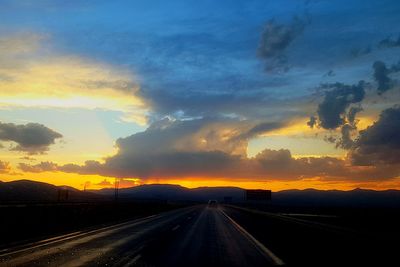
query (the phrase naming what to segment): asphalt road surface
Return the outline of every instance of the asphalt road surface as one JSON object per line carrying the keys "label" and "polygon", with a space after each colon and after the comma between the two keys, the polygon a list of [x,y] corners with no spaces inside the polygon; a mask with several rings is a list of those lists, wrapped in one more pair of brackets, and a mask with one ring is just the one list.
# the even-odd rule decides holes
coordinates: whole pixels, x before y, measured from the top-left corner
{"label": "asphalt road surface", "polygon": [[73,233],[14,248],[7,249],[0,251],[0,266],[192,266],[267,266],[284,264],[282,260],[239,225],[220,207],[210,207],[202,205],[180,209],[95,230]]}

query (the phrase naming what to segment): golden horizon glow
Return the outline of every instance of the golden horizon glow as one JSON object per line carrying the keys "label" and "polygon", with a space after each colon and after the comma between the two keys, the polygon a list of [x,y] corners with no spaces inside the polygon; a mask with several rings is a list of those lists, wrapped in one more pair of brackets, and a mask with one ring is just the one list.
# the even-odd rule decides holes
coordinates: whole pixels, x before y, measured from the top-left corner
{"label": "golden horizon glow", "polygon": [[[9,53],[0,55],[0,62],[3,66],[0,70],[0,75],[7,78],[0,80],[0,108],[11,108],[15,107],[30,108],[64,108],[103,109],[124,112],[123,120],[136,122],[141,125],[146,125],[148,108],[142,99],[138,96],[139,86],[134,74],[129,71],[104,63],[72,55],[64,55],[59,53],[44,51],[43,41],[47,38],[39,34],[25,33],[0,39],[0,48],[4,47]],[[42,52],[44,56],[36,56]]]}
{"label": "golden horizon glow", "polygon": [[[275,192],[285,190],[297,189],[298,190],[311,189],[324,190],[338,190],[347,191],[359,188],[375,190],[386,190],[393,189],[400,190],[400,177],[386,181],[378,182],[373,182],[329,181],[319,180],[319,178],[312,178],[295,181],[283,181],[275,180],[253,181],[234,179],[214,179],[210,178],[202,179],[197,178],[195,179],[190,178],[182,179],[152,179],[144,181],[133,178],[122,180],[120,184],[120,188],[127,188],[140,185],[149,184],[162,184],[179,185],[187,188],[210,187],[239,187],[245,189],[264,189],[271,190]],[[106,188],[114,188],[115,178],[96,175],[86,175],[59,173],[51,173],[47,172],[45,173],[33,174],[26,178],[13,176],[2,175],[1,181],[6,182],[25,179],[52,184],[58,186],[62,186],[67,185],[75,188],[79,190],[88,189],[92,189],[96,190]],[[110,184],[105,186],[100,184],[106,180]]]}

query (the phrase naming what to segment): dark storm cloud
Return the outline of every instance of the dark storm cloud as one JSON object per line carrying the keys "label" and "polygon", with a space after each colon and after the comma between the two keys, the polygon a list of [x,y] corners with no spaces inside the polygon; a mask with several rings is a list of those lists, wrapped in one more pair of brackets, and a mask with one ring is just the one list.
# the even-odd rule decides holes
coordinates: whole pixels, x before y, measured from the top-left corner
{"label": "dark storm cloud", "polygon": [[282,24],[278,24],[275,20],[271,20],[267,22],[262,33],[260,43],[258,50],[259,56],[263,58],[273,58],[277,57],[282,56],[285,50],[293,41],[296,37],[302,33],[306,25],[304,21],[297,17],[295,17],[291,24],[286,25]]}
{"label": "dark storm cloud", "polygon": [[348,150],[352,148],[354,144],[354,142],[351,135],[354,130],[355,132],[356,128],[354,125],[346,124],[341,127],[341,137],[336,143],[336,147],[340,147],[340,148]]}
{"label": "dark storm cloud", "polygon": [[307,125],[311,128],[315,128],[314,127],[317,123],[317,117],[313,116],[310,116],[310,118],[308,122],[307,121]]}
{"label": "dark storm cloud", "polygon": [[391,89],[392,85],[392,81],[389,77],[390,70],[387,68],[385,63],[381,61],[377,61],[373,63],[374,75],[374,79],[378,82],[378,86],[377,90],[379,94],[381,94],[385,92],[390,89]]}
{"label": "dark storm cloud", "polygon": [[325,129],[335,129],[345,123],[346,115],[346,110],[349,108],[350,104],[357,103],[361,102],[364,98],[365,94],[364,86],[364,82],[360,81],[357,85],[347,85],[340,83],[326,85],[323,87],[329,88],[329,90],[325,91],[325,95],[323,101],[318,107],[317,112],[319,120],[319,125]]}
{"label": "dark storm cloud", "polygon": [[41,124],[35,123],[29,123],[25,125],[18,125],[11,123],[0,123],[0,141],[10,141],[14,142],[18,145],[12,148],[12,150],[26,152],[29,154],[38,154],[43,153],[49,150],[49,146],[55,143],[56,139],[62,138],[61,134]]}
{"label": "dark storm cloud", "polygon": [[340,133],[341,131],[341,137],[336,140],[335,141],[337,149],[339,147],[343,149],[347,150],[351,149],[354,145],[354,141],[352,137],[352,135],[356,133],[357,131],[357,122],[356,117],[357,113],[358,113],[364,110],[363,109],[360,105],[359,107],[351,107],[348,112],[347,115],[347,123],[341,126]]}
{"label": "dark storm cloud", "polygon": [[356,122],[356,117],[357,113],[361,112],[362,110],[363,112],[363,108],[360,106],[358,107],[351,107],[348,112],[347,115],[347,119],[350,125],[351,125],[355,126]]}
{"label": "dark storm cloud", "polygon": [[397,81],[397,80],[392,79],[389,75],[400,71],[400,62],[393,64],[389,67],[387,67],[385,63],[381,61],[375,61],[373,65],[374,71],[374,77],[375,81],[378,83],[378,89],[377,87],[378,94],[382,94],[391,89],[396,85]]}
{"label": "dark storm cloud", "polygon": [[303,33],[305,27],[307,23],[306,21],[296,16],[291,23],[286,25],[277,23],[274,19],[267,22],[262,33],[258,49],[258,53],[259,57],[268,60],[266,64],[267,70],[272,70],[277,67],[282,68],[287,70],[287,61],[285,51],[296,38]]}
{"label": "dark storm cloud", "polygon": [[356,115],[363,110],[360,103],[358,107],[350,105],[359,103],[365,98],[365,83],[361,81],[356,85],[347,85],[340,83],[322,85],[320,89],[324,90],[324,99],[319,105],[317,111],[318,118],[312,115],[306,124],[312,128],[317,125],[325,129],[332,130],[336,129],[340,127],[340,137],[330,135],[325,137],[324,140],[330,143],[334,143],[336,147],[348,150],[352,148],[354,144],[353,137],[357,130],[357,124]]}
{"label": "dark storm cloud", "polygon": [[373,52],[372,48],[370,47],[372,46],[368,46],[364,48],[353,48],[350,53],[352,57],[357,58],[362,56],[367,55]]}
{"label": "dark storm cloud", "polygon": [[360,131],[360,135],[355,142],[354,147],[349,153],[349,157],[355,165],[369,165],[392,164],[400,164],[400,140],[399,136],[400,130],[400,107],[396,106],[385,110],[381,113],[378,121],[364,130]]}
{"label": "dark storm cloud", "polygon": [[374,52],[378,49],[393,48],[400,47],[400,35],[396,38],[390,37],[390,36],[380,41],[372,46],[368,45],[362,48],[363,47],[356,47],[352,49],[351,49],[350,53],[352,57],[356,58],[373,53]]}
{"label": "dark storm cloud", "polygon": [[395,80],[391,79],[389,75],[400,71],[400,62],[396,64],[393,64],[389,69],[384,62],[380,61],[375,61],[373,65],[374,73],[374,78],[378,84],[378,89],[377,87],[378,94],[382,94],[387,91],[393,88],[396,82]]}
{"label": "dark storm cloud", "polygon": [[400,35],[396,38],[388,37],[384,39],[379,42],[378,47],[383,48],[387,48],[400,47]]}

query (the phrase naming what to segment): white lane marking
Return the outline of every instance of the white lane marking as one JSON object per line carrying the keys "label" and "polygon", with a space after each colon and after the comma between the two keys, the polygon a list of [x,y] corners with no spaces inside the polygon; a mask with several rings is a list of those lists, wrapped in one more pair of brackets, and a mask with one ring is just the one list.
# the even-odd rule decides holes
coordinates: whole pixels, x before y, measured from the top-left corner
{"label": "white lane marking", "polygon": [[117,229],[124,226],[128,225],[141,223],[153,218],[159,216],[159,214],[155,214],[157,215],[153,215],[146,217],[137,219],[126,222],[113,225],[84,232],[76,232],[58,237],[51,238],[44,240],[21,246],[24,248],[15,250],[13,249],[7,249],[11,252],[0,254],[0,257],[4,257],[13,254],[19,253],[30,250],[42,247],[56,243],[61,242],[67,241],[72,239],[88,235],[98,233],[116,228]]}
{"label": "white lane marking", "polygon": [[70,239],[67,237],[74,237],[79,236],[83,233],[89,233],[89,230],[85,231],[87,232],[82,231],[78,231],[50,238],[33,242],[25,244],[23,244],[12,247],[6,249],[0,250],[0,257],[8,254],[1,254],[8,251],[12,251],[12,253],[19,251],[23,251],[27,249],[27,247],[32,248],[43,246],[43,244],[51,244],[61,240],[66,240]]}
{"label": "white lane marking", "polygon": [[[51,245],[45,250],[34,250],[30,253],[26,253],[21,256],[15,257],[15,254],[26,251],[33,248],[26,248],[0,255],[0,261],[3,261],[2,256],[14,256],[10,259],[6,259],[9,266],[13,266],[20,265],[33,258],[40,256],[45,252],[47,256],[54,255],[63,251],[67,252],[68,250],[81,244],[89,242],[96,239],[103,238],[108,235],[111,235],[113,232],[139,225],[157,218],[162,218],[173,214],[172,218],[174,218],[183,212],[185,217],[187,211],[193,209],[193,207],[188,208],[165,212],[147,217],[119,224],[108,227],[101,228],[89,232],[95,232],[95,235],[91,235],[86,232],[79,235],[79,238],[74,239],[76,236],[62,240],[68,241],[64,244],[63,244],[57,240],[52,242],[49,244],[43,244],[35,247],[42,247],[47,245]],[[97,251],[97,255],[94,250],[92,254],[90,251],[78,253],[76,255],[83,254],[76,261],[71,263],[79,263],[75,266],[82,266],[82,261],[93,261],[93,255],[99,256],[127,241],[137,238],[136,233],[135,235],[125,238],[113,243],[105,248],[99,248]],[[150,226],[140,231],[140,235],[141,235],[152,230],[156,226]],[[57,247],[51,247],[54,242]],[[86,257],[83,253],[89,254]],[[71,238],[73,240],[66,240]],[[137,253],[133,253],[134,256]],[[105,231],[101,230],[108,229]]]}
{"label": "white lane marking", "polygon": [[131,261],[127,262],[124,266],[125,267],[133,266],[141,257],[141,255],[139,254],[135,256]]}
{"label": "white lane marking", "polygon": [[319,229],[326,230],[328,230],[332,232],[339,233],[357,234],[357,232],[351,229],[346,228],[328,224],[318,222],[314,221],[306,220],[294,217],[289,216],[285,216],[280,214],[262,211],[251,209],[240,207],[232,205],[226,205],[229,207],[236,209],[241,210],[255,214],[258,214],[263,215],[293,223],[295,223],[309,227],[315,227]]}
{"label": "white lane marking", "polygon": [[273,261],[271,262],[275,265],[285,265],[285,263],[270,250],[266,247],[259,241],[249,233],[241,226],[237,223],[229,216],[222,210],[219,211],[247,238],[254,243],[255,246],[259,249]]}
{"label": "white lane marking", "polygon": [[330,218],[338,218],[338,216],[334,215],[315,214],[309,214],[293,213],[279,213],[279,215],[286,216],[303,217],[313,217]]}
{"label": "white lane marking", "polygon": [[176,231],[180,226],[181,225],[176,225],[173,229],[172,227],[172,231]]}

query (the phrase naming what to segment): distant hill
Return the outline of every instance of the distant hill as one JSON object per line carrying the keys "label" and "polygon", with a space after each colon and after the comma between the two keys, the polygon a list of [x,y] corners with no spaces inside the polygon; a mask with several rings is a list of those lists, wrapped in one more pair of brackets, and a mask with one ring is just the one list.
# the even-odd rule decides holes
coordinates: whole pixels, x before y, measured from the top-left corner
{"label": "distant hill", "polygon": [[273,202],[275,205],[288,206],[320,206],[357,207],[374,207],[372,206],[378,207],[382,206],[389,207],[400,207],[400,190],[391,190],[377,191],[358,188],[350,191],[330,190],[318,190],[314,189],[296,190],[285,190],[273,194]]}
{"label": "distant hill", "polygon": [[[350,191],[305,189],[306,190],[286,190],[272,193],[272,198],[271,205],[282,206],[296,206],[300,207],[327,206],[347,207],[356,206],[377,206],[400,207],[400,191],[396,190],[392,190],[378,191],[362,189],[355,189]],[[212,199],[223,201],[225,197],[231,197],[233,202],[244,202],[245,190],[237,187],[202,187],[190,189],[177,185],[152,184],[150,185],[143,185],[129,188],[121,189],[119,194],[121,198],[153,199],[166,200],[175,200],[206,201]],[[101,189],[103,190],[93,191],[99,194],[109,195],[114,194],[114,189]]]}
{"label": "distant hill", "polygon": [[28,180],[17,180],[19,181],[3,182],[0,181],[0,202],[20,202],[24,201],[43,202],[51,202],[58,201],[58,196],[60,189],[68,189],[68,201],[78,201],[95,200],[103,198],[96,194],[89,192],[83,192],[74,188],[65,186],[57,186],[45,183]]}
{"label": "distant hill", "polygon": [[[233,187],[202,187],[191,189],[177,185],[161,184],[151,184],[149,185],[142,185],[134,187],[121,189],[119,191],[120,198],[152,199],[163,200],[172,200],[179,201],[177,200],[198,201],[207,201],[210,199],[215,199],[221,201],[227,196],[232,197],[233,201],[242,201],[244,196],[244,189]],[[103,189],[99,190],[94,190],[91,192],[96,192],[97,194],[108,195],[114,194],[114,189]]]}
{"label": "distant hill", "polygon": [[[270,205],[277,206],[308,207],[333,206],[336,207],[358,207],[362,206],[371,207],[400,207],[400,191],[394,190],[379,191],[360,189],[355,189],[350,191],[305,189],[306,190],[286,190],[273,193]],[[153,200],[190,201],[205,202],[212,199],[223,201],[225,197],[230,197],[233,202],[240,202],[244,201],[245,190],[237,187],[202,187],[191,189],[177,185],[161,184],[151,184],[119,189],[119,199]],[[50,184],[25,180],[20,180],[11,182],[0,182],[0,201],[56,201],[58,197],[58,191],[62,188],[67,187],[58,187]],[[114,189],[89,190],[89,192],[85,192],[69,187],[69,201],[103,200],[113,199],[114,193]]]}

